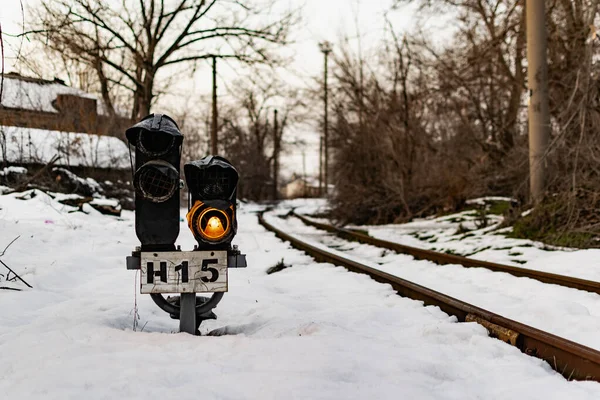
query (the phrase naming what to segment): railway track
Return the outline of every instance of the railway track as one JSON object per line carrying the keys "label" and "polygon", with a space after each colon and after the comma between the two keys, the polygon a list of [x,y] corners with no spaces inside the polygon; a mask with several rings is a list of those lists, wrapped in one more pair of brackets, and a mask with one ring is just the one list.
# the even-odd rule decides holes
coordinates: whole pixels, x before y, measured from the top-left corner
{"label": "railway track", "polygon": [[[353,272],[365,274],[379,282],[391,285],[397,293],[401,296],[421,301],[426,305],[436,306],[448,314],[456,317],[459,322],[477,322],[486,328],[490,335],[518,348],[523,353],[544,360],[556,371],[568,379],[600,381],[600,352],[596,350],[515,321],[401,278],[389,274],[355,261],[327,251],[299,239],[268,223],[264,218],[263,214],[259,214],[259,221],[261,225],[283,240],[290,242],[292,246],[305,252],[320,262],[325,262],[344,267]],[[312,225],[336,233],[337,228],[307,220]],[[443,258],[437,262],[450,263],[447,258]],[[418,253],[421,259],[432,259],[422,257],[427,254]],[[435,253],[425,250],[408,248],[429,253]],[[354,232],[342,230],[342,235]],[[360,235],[371,240],[370,236]],[[456,264],[461,262],[451,261]]]}
{"label": "railway track", "polygon": [[441,265],[450,264],[457,264],[469,268],[485,268],[495,272],[504,272],[517,277],[525,277],[549,284],[553,284],[600,294],[600,283],[593,281],[572,277],[490,262],[413,247],[375,238],[365,234],[351,230],[340,228],[327,224],[314,221],[304,216],[293,213],[291,214],[307,225],[332,233],[343,239],[354,241],[379,247],[391,250],[397,253],[410,255],[419,260],[427,260]]}

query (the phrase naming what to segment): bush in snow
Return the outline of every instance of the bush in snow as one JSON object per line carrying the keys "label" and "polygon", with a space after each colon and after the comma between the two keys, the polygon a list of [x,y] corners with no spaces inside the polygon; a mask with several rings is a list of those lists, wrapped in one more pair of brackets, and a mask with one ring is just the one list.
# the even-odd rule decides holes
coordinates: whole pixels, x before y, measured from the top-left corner
{"label": "bush in snow", "polygon": [[6,167],[0,170],[0,183],[7,185],[17,185],[22,183],[26,181],[28,172],[26,168],[20,167],[10,166],[12,167]]}
{"label": "bush in snow", "polygon": [[98,182],[91,178],[82,178],[64,168],[56,167],[52,169],[56,182],[63,188],[65,192],[80,194],[85,196],[98,197],[104,192],[102,188]]}

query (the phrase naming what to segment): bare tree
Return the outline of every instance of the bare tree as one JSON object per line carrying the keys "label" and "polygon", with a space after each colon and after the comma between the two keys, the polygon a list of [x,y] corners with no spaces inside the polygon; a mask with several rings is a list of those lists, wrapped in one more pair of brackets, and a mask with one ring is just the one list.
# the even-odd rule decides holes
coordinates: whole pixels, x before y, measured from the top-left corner
{"label": "bare tree", "polygon": [[[396,37],[392,24],[387,23],[392,37],[378,46],[385,49],[379,58],[354,58],[338,50],[333,88],[334,106],[337,112],[335,161],[336,187],[334,215],[353,222],[388,222],[459,205],[466,197],[493,194],[513,195],[523,200],[528,191],[527,144],[527,96],[525,14],[524,0],[420,0],[421,11],[449,12],[457,18],[453,22],[453,40],[442,46],[432,46],[423,35]],[[600,71],[598,61],[600,46],[595,27],[600,17],[598,0],[551,0],[546,2],[546,25],[548,32],[548,61],[551,125],[550,146],[544,157],[551,174],[546,199],[514,229],[517,234],[565,245],[598,246],[600,235],[600,221],[597,217],[600,194],[600,141],[597,127],[600,123]],[[363,65],[372,72],[362,80]]]}
{"label": "bare tree", "polygon": [[503,0],[493,1],[465,0],[461,1],[447,0],[422,1],[424,9],[444,6],[458,15],[459,21],[453,44],[442,51],[436,50],[429,46],[423,46],[434,59],[438,72],[440,88],[449,95],[455,105],[451,108],[460,113],[468,106],[470,126],[478,128],[471,131],[471,138],[488,154],[497,161],[513,148],[517,136],[521,133],[519,116],[523,105],[523,95],[526,89],[525,74],[523,63],[525,56],[525,22],[523,0]]}
{"label": "bare tree", "polygon": [[341,45],[334,58],[333,105],[336,117],[333,126],[333,171],[335,188],[332,200],[334,207],[334,216],[343,221],[380,223],[407,219],[430,212],[442,207],[450,196],[452,179],[447,179],[440,149],[440,141],[435,137],[436,131],[429,124],[437,118],[435,103],[431,101],[432,78],[434,71],[426,62],[424,54],[411,37],[400,38],[393,32],[382,41],[378,51],[364,56],[354,55],[347,46]]}
{"label": "bare tree", "polygon": [[113,87],[120,87],[131,93],[133,98],[131,117],[135,119],[148,114],[156,94],[156,83],[160,71],[168,70],[171,74],[177,71],[177,66],[193,63],[215,56],[222,58],[232,58],[250,63],[272,63],[276,61],[269,49],[271,45],[281,45],[286,43],[289,28],[296,22],[297,15],[295,11],[279,12],[272,0],[256,3],[220,0],[125,0],[121,2],[100,0],[41,0],[41,10],[31,27],[36,39],[49,45],[56,51],[71,59],[83,62],[96,72],[105,104],[114,112],[110,94]]}
{"label": "bare tree", "polygon": [[[286,144],[284,140],[284,134],[290,126],[298,124],[305,118],[303,96],[296,90],[290,90],[280,81],[271,77],[269,81],[257,79],[255,75],[253,79],[242,79],[235,83],[238,95],[231,106],[220,112],[222,140],[220,142],[224,155],[232,160],[241,173],[240,188],[240,197],[256,200],[262,200],[272,197],[275,162],[275,158],[282,152],[286,152]],[[273,121],[273,111],[278,109],[278,123],[276,133]]]}

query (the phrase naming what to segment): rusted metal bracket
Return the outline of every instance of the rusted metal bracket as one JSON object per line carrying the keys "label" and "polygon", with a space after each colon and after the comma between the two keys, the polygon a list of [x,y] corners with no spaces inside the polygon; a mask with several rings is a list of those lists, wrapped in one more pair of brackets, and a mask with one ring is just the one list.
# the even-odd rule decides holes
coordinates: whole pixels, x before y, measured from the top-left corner
{"label": "rusted metal bracket", "polygon": [[140,270],[141,268],[141,258],[140,251],[133,251],[131,256],[127,256],[126,259],[126,264],[127,270]]}
{"label": "rusted metal bracket", "polygon": [[490,336],[496,338],[514,346],[517,346],[517,342],[519,335],[519,333],[512,330],[496,324],[490,322],[476,315],[472,314],[468,314],[465,319],[465,322],[473,322],[477,323],[481,325],[487,329]]}

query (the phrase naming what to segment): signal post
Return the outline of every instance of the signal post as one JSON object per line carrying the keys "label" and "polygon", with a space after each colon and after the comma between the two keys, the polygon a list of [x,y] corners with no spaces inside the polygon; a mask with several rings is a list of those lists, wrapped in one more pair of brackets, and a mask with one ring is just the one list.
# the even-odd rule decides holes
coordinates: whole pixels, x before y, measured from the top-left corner
{"label": "signal post", "polygon": [[[203,320],[217,318],[213,311],[228,289],[228,267],[246,267],[246,259],[231,242],[237,231],[236,200],[238,173],[226,159],[218,156],[210,156],[185,164],[184,170],[188,188],[188,225],[197,242],[192,251],[182,251],[175,243],[179,234],[180,218],[179,193],[184,184],[180,177],[180,159],[183,136],[174,120],[164,114],[151,114],[125,132],[131,145],[135,147],[135,169],[133,182],[135,187],[135,222],[136,234],[141,244],[127,259],[127,268],[141,271],[140,293],[151,295],[154,302],[173,318],[180,320],[180,331],[198,335],[198,327]],[[197,293],[212,293],[211,297],[196,296]],[[164,293],[179,294],[164,299]]]}

